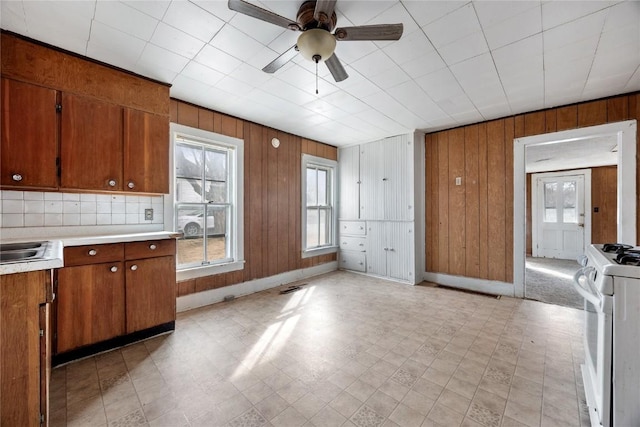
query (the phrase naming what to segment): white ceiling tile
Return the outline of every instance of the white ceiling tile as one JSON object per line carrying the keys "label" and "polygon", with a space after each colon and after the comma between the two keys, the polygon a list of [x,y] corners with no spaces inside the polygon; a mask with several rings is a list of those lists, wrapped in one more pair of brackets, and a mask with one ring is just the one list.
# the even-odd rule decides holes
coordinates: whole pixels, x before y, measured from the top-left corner
{"label": "white ceiling tile", "polygon": [[374,52],[378,49],[374,43],[369,41],[343,41],[338,43],[335,51],[339,56],[341,60],[345,64],[352,64],[358,60]]}
{"label": "white ceiling tile", "polygon": [[403,3],[409,12],[416,21],[418,25],[422,27],[443,17],[469,3],[468,1],[454,1],[450,0],[446,1],[435,1],[413,0],[405,0]]}
{"label": "white ceiling tile", "polygon": [[438,51],[447,65],[452,65],[457,63],[482,54],[489,51],[483,32],[475,32],[463,38],[438,49]]}
{"label": "white ceiling tile", "polygon": [[423,56],[402,64],[402,67],[405,72],[414,79],[441,69],[446,67],[446,65],[437,51],[433,51]]}
{"label": "white ceiling tile", "polygon": [[613,31],[628,26],[632,26],[636,28],[640,25],[640,2],[633,0],[628,0],[614,5],[609,9],[604,28],[604,32]]}
{"label": "white ceiling tile", "polygon": [[[361,1],[338,1],[336,7],[338,16],[342,15],[348,19],[354,25],[364,25],[377,16],[394,5],[395,1],[380,0],[378,1],[367,2]],[[338,19],[337,27],[347,26]]]}
{"label": "white ceiling tile", "polygon": [[434,22],[423,27],[426,34],[436,48],[444,46],[471,34],[482,31],[474,9],[471,2]]}
{"label": "white ceiling tile", "polygon": [[266,73],[261,70],[257,69],[249,64],[243,63],[237,68],[233,71],[232,76],[236,79],[255,86],[260,87],[268,81],[273,79],[273,75]]}
{"label": "white ceiling tile", "polygon": [[264,48],[262,44],[230,25],[225,25],[216,35],[209,44],[235,57],[244,61],[248,60],[254,55]]}
{"label": "white ceiling tile", "polygon": [[152,62],[141,61],[139,60],[131,71],[133,72],[161,82],[168,83],[172,82],[178,75],[177,71],[170,70]]}
{"label": "white ceiling tile", "polygon": [[[91,28],[91,33],[87,49],[87,54],[92,57],[97,59],[106,61],[108,56],[109,61],[114,60],[119,62],[112,64],[122,67],[125,65],[128,67],[135,64],[140,57],[147,43],[142,40],[101,23],[95,20]],[[100,51],[102,57],[93,56],[99,54]]]}
{"label": "white ceiling tile", "polygon": [[426,55],[430,53],[434,52],[434,48],[428,40],[422,31],[418,30],[408,34],[405,32],[401,39],[382,49],[394,62],[401,65]]}
{"label": "white ceiling tile", "polygon": [[437,102],[444,99],[462,94],[463,90],[453,74],[448,68],[445,68],[423,76],[415,80],[418,85],[426,92],[433,101]]}
{"label": "white ceiling tile", "polygon": [[224,24],[222,20],[194,4],[190,2],[181,0],[172,1],[163,19],[164,22],[189,34],[205,42],[209,42],[217,32],[221,29]]}
{"label": "white ceiling tile", "polygon": [[213,86],[225,76],[225,74],[206,66],[194,61],[190,61],[183,70],[181,74],[187,78],[201,82],[209,86]]}
{"label": "white ceiling tile", "polygon": [[279,54],[283,53],[292,47],[296,45],[297,41],[297,37],[302,33],[290,31],[284,31],[269,43],[268,47]]}
{"label": "white ceiling tile", "polygon": [[115,1],[97,1],[95,8],[95,20],[143,40],[148,41],[152,36],[158,23],[158,20],[127,5],[123,3]]}
{"label": "white ceiling tile", "polygon": [[597,0],[591,1],[578,1],[557,0],[542,2],[542,19],[543,29],[546,30],[574,21],[609,7],[614,2]]}
{"label": "white ceiling tile", "polygon": [[27,32],[26,22],[24,13],[23,2],[15,0],[13,1],[8,0],[0,2],[0,26],[4,29],[22,34],[26,34]]}
{"label": "white ceiling tile", "polygon": [[214,86],[227,92],[235,94],[242,97],[248,95],[255,87],[230,76],[227,76],[217,82]]}
{"label": "white ceiling tile", "polygon": [[411,79],[400,67],[395,66],[379,74],[374,75],[369,78],[371,82],[372,82],[382,89],[387,89],[391,87],[396,86],[407,81]]}
{"label": "white ceiling tile", "polygon": [[222,51],[210,45],[206,45],[194,59],[197,62],[221,72],[225,74],[229,74],[239,66],[243,62]]}
{"label": "white ceiling tile", "polygon": [[57,1],[27,1],[23,3],[27,32],[30,37],[58,46],[63,46],[67,49],[77,53],[86,54],[86,45],[90,34],[91,20],[95,7],[93,2],[71,1],[67,2]]}
{"label": "white ceiling tile", "polygon": [[288,100],[288,101],[298,105],[304,105],[317,99],[314,93],[309,93],[287,83],[287,82],[275,78],[257,86],[263,90],[272,93],[281,98]]}
{"label": "white ceiling tile", "polygon": [[378,50],[366,56],[355,62],[350,64],[355,69],[361,74],[366,77],[373,76],[394,68],[397,65],[382,51]]}
{"label": "white ceiling tile", "polygon": [[[409,34],[419,29],[419,27],[403,5],[401,3],[397,3],[392,6],[375,17],[368,22],[367,25],[388,24],[392,24],[403,23],[403,34]],[[391,44],[394,42],[383,42]]]}
{"label": "white ceiling tile", "polygon": [[140,58],[140,62],[150,64],[161,64],[162,68],[173,71],[178,72],[182,71],[189,61],[189,59],[162,48],[149,43],[145,47]]}
{"label": "white ceiling tile", "polygon": [[205,43],[202,41],[186,33],[164,23],[160,21],[151,39],[151,43],[161,46],[170,51],[190,59],[196,56],[199,51],[204,47]]}
{"label": "white ceiling tile", "polygon": [[360,112],[365,111],[368,107],[365,103],[344,91],[337,91],[333,93],[323,97],[325,101],[338,106],[342,110],[350,114],[356,114]]}
{"label": "white ceiling tile", "polygon": [[540,12],[540,1],[531,1],[527,0],[521,1],[501,1],[487,0],[473,3],[481,25],[485,29],[527,12],[531,9],[538,8],[538,21],[541,17]]}
{"label": "white ceiling tile", "polygon": [[171,96],[187,100],[186,98],[193,99],[191,94],[205,94],[212,86],[203,82],[203,81],[192,79],[182,74],[176,77],[172,82],[172,85],[170,89]]}
{"label": "white ceiling tile", "polygon": [[170,0],[134,0],[132,1],[122,1],[127,5],[144,13],[158,20],[161,20],[166,12],[171,2]]}
{"label": "white ceiling tile", "polygon": [[488,44],[491,49],[495,49],[542,32],[541,12],[540,5],[517,15],[508,18],[498,23],[491,26],[483,26],[485,36]]}
{"label": "white ceiling tile", "polygon": [[228,22],[236,15],[236,12],[229,9],[227,1],[217,0],[188,0],[193,3],[202,9],[212,14],[218,18],[223,21]]}
{"label": "white ceiling tile", "polygon": [[569,45],[573,45],[584,40],[589,40],[600,37],[607,13],[607,11],[602,11],[588,16],[569,23],[558,26],[543,33],[545,50],[549,51]]}
{"label": "white ceiling tile", "polygon": [[624,92],[628,92],[640,90],[640,65],[629,80],[624,89]]}
{"label": "white ceiling tile", "polygon": [[245,32],[249,36],[265,45],[267,45],[285,32],[296,34],[292,31],[242,14],[236,14],[228,23],[238,29]]}

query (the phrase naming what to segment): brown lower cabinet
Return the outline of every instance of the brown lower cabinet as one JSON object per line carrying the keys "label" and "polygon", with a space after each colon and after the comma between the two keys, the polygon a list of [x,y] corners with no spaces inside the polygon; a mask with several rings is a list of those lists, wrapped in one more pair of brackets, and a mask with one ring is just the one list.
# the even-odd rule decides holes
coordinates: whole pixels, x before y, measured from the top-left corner
{"label": "brown lower cabinet", "polygon": [[[89,352],[77,355],[81,357],[91,354],[91,345],[113,341],[113,347],[124,344],[116,339],[175,321],[176,312],[175,239],[70,247],[64,249],[65,267],[57,271],[56,323],[57,340],[55,350],[57,355],[89,347]],[[94,351],[105,351],[104,346]]]}
{"label": "brown lower cabinet", "polygon": [[48,392],[50,373],[50,352],[49,309],[52,298],[51,285],[51,270],[4,275],[0,276],[0,362],[0,426],[39,426],[48,424]]}

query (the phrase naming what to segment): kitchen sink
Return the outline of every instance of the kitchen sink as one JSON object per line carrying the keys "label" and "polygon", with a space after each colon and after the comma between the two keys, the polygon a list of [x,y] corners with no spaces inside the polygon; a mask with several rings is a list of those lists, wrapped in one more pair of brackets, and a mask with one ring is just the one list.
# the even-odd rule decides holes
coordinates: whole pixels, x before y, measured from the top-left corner
{"label": "kitchen sink", "polygon": [[49,247],[49,242],[26,242],[22,243],[14,243],[0,244],[0,263],[8,263],[21,262],[41,259],[45,257],[45,253]]}

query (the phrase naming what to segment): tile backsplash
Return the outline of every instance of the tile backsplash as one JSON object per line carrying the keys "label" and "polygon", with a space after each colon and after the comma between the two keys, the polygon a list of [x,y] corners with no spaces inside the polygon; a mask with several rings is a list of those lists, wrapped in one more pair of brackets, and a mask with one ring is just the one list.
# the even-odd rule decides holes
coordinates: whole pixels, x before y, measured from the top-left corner
{"label": "tile backsplash", "polygon": [[[164,224],[164,203],[163,196],[149,196],[98,194],[87,194],[52,192],[22,191],[14,191],[2,190],[0,194],[0,228],[98,226],[155,224]],[[145,209],[153,209],[153,220],[145,220]]]}

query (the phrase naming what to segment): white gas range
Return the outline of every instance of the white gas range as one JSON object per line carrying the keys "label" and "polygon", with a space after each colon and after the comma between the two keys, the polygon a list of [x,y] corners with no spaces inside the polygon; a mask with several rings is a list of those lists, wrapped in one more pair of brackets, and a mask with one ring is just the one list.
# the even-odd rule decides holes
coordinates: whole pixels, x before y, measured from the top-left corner
{"label": "white gas range", "polygon": [[582,370],[585,391],[592,426],[640,426],[640,247],[613,244],[589,246],[584,257],[580,261],[583,266],[574,276],[574,287],[585,299],[585,331],[584,335],[585,361]]}

